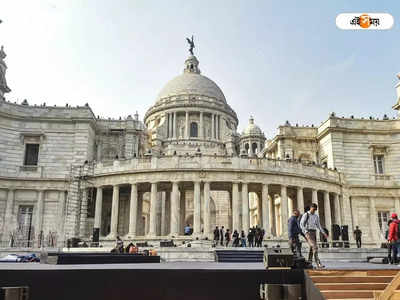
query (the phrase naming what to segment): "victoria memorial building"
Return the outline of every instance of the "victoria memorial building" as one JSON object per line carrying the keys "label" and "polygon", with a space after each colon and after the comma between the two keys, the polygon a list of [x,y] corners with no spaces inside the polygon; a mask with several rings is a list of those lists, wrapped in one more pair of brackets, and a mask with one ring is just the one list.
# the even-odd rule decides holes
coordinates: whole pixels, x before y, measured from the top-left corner
{"label": "victoria memorial building", "polygon": [[[1,47],[0,56],[0,240],[5,246],[13,239],[36,241],[38,236],[51,236],[61,243],[72,236],[89,240],[95,237],[105,242],[113,240],[118,236],[133,241],[183,239],[184,227],[189,223],[193,228],[193,235],[189,238],[210,239],[215,226],[247,231],[249,227],[257,225],[265,229],[265,240],[287,240],[287,219],[295,207],[302,211],[312,203],[318,203],[321,223],[330,230],[332,224],[347,225],[351,241],[355,225],[363,231],[363,240],[367,246],[378,246],[383,240],[390,212],[400,213],[400,119],[339,117],[333,113],[318,127],[293,125],[286,121],[274,136],[266,136],[251,116],[244,130],[238,133],[238,116],[219,86],[200,71],[199,60],[192,54],[184,61],[182,73],[166,83],[141,120],[137,113],[120,119],[99,118],[87,103],[77,107],[67,106],[32,105],[25,100],[18,104],[8,100],[5,94],[11,91],[6,80],[5,50]],[[400,110],[400,82],[396,87],[398,97],[392,109]]]}

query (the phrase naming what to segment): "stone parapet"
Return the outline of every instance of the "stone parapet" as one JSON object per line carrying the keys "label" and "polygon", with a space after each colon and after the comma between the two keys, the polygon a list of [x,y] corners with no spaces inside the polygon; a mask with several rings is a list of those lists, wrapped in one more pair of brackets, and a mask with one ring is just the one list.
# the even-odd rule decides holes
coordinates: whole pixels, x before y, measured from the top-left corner
{"label": "stone parapet", "polygon": [[308,177],[340,184],[340,174],[336,171],[312,165],[307,165],[297,162],[266,159],[254,159],[233,157],[205,156],[165,156],[161,157],[141,158],[125,160],[118,160],[106,162],[101,162],[96,165],[94,171],[95,176],[109,175],[117,173],[136,172],[150,171],[154,170],[158,172],[165,170],[180,170],[185,169],[203,171],[210,170],[233,171],[247,172],[278,173],[296,176]]}
{"label": "stone parapet", "polygon": [[33,119],[31,118],[50,119],[65,119],[69,120],[74,119],[89,119],[94,120],[94,114],[89,106],[81,106],[73,107],[69,106],[64,107],[58,106],[35,106],[19,104],[4,101],[0,101],[0,115],[5,115],[11,117],[26,118]]}

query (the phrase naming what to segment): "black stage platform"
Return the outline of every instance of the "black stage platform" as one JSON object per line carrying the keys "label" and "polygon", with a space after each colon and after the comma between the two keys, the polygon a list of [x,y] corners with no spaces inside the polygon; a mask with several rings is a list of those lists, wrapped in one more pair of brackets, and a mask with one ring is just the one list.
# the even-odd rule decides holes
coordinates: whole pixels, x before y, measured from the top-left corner
{"label": "black stage platform", "polygon": [[123,299],[219,299],[260,299],[259,293],[261,284],[303,284],[303,299],[307,299],[304,285],[305,279],[304,270],[264,270],[262,263],[253,264],[195,263],[130,264],[112,265],[49,265],[33,263],[1,264],[0,269],[0,287],[11,286],[30,286],[30,300],[65,299],[83,300],[94,299],[98,300]]}
{"label": "black stage platform", "polygon": [[[116,253],[63,253],[58,253],[55,252],[47,254],[47,263],[54,264],[62,265],[69,264],[67,265],[76,264],[116,264],[147,263],[160,263],[160,256],[148,256],[136,254]],[[41,254],[41,260],[45,259]]]}

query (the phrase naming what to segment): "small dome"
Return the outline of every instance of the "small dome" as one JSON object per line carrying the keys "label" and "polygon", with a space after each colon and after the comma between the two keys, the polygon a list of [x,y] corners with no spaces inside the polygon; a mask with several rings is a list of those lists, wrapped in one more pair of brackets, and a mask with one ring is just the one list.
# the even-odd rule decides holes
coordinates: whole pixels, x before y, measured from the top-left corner
{"label": "small dome", "polygon": [[250,135],[254,136],[255,135],[259,135],[263,136],[263,133],[261,129],[255,124],[254,125],[254,121],[253,117],[250,117],[248,126],[243,130],[242,135]]}

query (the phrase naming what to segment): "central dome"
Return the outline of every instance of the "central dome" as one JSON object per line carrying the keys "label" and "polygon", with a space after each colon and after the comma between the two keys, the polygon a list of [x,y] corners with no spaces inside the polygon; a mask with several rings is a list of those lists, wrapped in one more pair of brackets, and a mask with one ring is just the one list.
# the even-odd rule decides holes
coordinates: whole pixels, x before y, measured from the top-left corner
{"label": "central dome", "polygon": [[173,96],[185,96],[190,95],[203,96],[211,98],[226,104],[226,100],[224,95],[220,88],[213,81],[206,77],[201,75],[199,67],[199,62],[195,56],[191,55],[185,62],[185,68],[183,74],[176,77],[167,83],[161,91],[158,96],[156,100],[158,102],[163,99]]}
{"label": "central dome", "polygon": [[157,102],[162,99],[173,96],[188,95],[194,95],[205,96],[213,98],[226,104],[226,100],[224,95],[220,88],[217,85],[217,84],[210,79],[206,77],[196,73],[184,73],[176,77],[167,83],[164,87],[159,94],[157,98]]}

